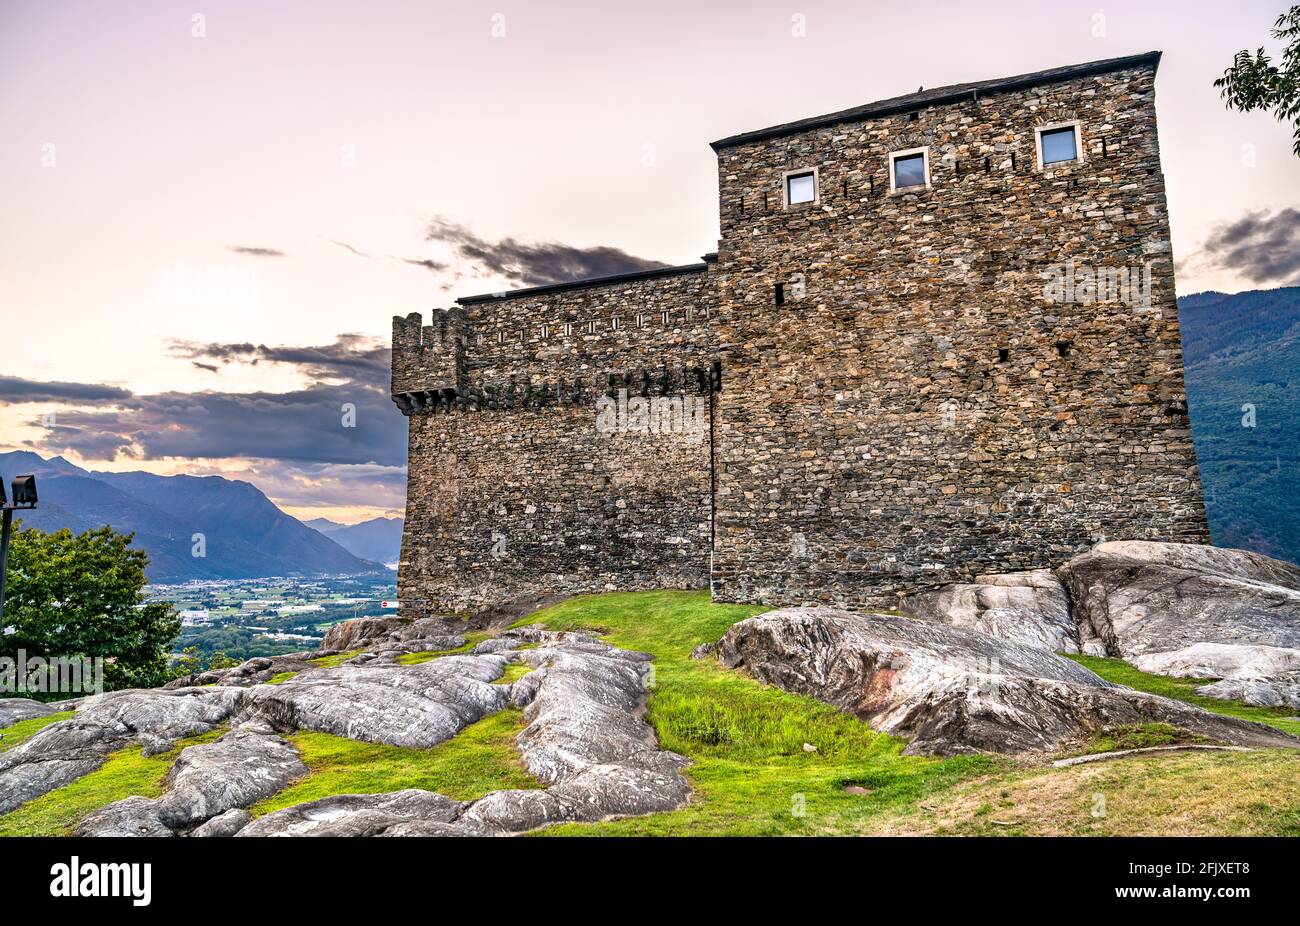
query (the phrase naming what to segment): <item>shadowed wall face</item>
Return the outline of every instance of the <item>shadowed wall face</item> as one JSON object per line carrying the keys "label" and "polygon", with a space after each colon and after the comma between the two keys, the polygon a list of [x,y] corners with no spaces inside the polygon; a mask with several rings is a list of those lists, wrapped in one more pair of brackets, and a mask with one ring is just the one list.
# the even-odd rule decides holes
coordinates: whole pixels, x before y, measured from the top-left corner
{"label": "shadowed wall face", "polygon": [[[425,337],[423,351],[410,347],[420,319],[395,320],[394,393],[411,407],[408,504],[399,574],[399,595],[404,607],[420,611],[459,611],[525,595],[653,588],[700,588],[708,585],[710,527],[710,385],[707,380],[708,304],[702,264],[685,273],[601,287],[479,301],[467,304],[462,341]],[[459,355],[458,392],[446,389],[447,352]],[[428,389],[440,394],[402,399],[403,391]]]}
{"label": "shadowed wall face", "polygon": [[[833,601],[857,606],[892,607],[902,592],[987,571],[1051,565],[1102,539],[1133,538],[1209,542],[1187,414],[1164,192],[1156,134],[1152,67],[1143,66],[719,150],[723,233],[717,267],[721,289],[714,333],[729,373],[717,414],[717,534],[713,574],[714,597],[726,601]],[[1077,122],[1082,160],[1040,168],[1035,128]],[[926,149],[930,187],[890,193],[890,153]],[[780,194],[783,175],[815,168],[820,181],[818,202],[786,208]]]}

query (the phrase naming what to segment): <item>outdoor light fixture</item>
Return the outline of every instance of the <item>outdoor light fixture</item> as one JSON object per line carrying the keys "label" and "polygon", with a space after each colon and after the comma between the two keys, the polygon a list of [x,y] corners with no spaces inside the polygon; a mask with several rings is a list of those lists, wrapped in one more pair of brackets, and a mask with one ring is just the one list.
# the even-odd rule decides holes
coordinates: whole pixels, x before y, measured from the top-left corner
{"label": "outdoor light fixture", "polygon": [[32,474],[14,478],[11,487],[13,499],[12,504],[6,499],[2,479],[0,479],[0,542],[0,618],[3,618],[5,587],[7,575],[7,563],[11,532],[13,511],[34,509],[38,501],[35,478]]}

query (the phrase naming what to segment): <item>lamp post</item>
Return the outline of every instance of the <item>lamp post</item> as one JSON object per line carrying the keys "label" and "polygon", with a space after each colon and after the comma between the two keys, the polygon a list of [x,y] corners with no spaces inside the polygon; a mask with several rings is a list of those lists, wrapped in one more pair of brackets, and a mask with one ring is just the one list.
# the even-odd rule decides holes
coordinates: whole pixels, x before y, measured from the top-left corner
{"label": "lamp post", "polygon": [[0,479],[0,553],[0,618],[3,618],[8,555],[12,528],[13,511],[34,509],[37,505],[37,493],[34,475],[15,477],[12,483],[13,502],[9,502],[6,498],[2,479]]}

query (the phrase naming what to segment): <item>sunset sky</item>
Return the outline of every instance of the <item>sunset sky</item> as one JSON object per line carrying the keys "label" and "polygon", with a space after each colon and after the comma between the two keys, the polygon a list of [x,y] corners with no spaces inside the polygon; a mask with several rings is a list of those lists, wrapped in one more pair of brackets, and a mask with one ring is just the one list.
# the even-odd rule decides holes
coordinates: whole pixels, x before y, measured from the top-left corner
{"label": "sunset sky", "polygon": [[[1015,2],[903,4],[845,0],[702,3],[201,0],[195,2],[6,0],[0,6],[0,291],[4,351],[0,374],[0,448],[63,454],[88,468],[226,474],[254,482],[293,515],[350,521],[402,510],[406,428],[386,396],[390,316],[449,305],[455,297],[656,262],[689,263],[717,246],[716,162],[709,140],[929,87],[1161,49],[1157,103],[1180,292],[1264,288],[1300,282],[1300,160],[1291,154],[1290,129],[1266,114],[1227,112],[1212,85],[1238,49],[1262,46],[1284,2]],[[355,404],[358,428],[340,427],[341,404]]]}

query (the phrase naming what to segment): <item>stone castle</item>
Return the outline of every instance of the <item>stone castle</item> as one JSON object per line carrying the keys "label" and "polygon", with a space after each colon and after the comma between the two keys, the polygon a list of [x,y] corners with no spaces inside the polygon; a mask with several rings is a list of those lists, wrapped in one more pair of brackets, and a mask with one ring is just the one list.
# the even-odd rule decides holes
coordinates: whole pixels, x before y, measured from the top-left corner
{"label": "stone castle", "polygon": [[1188,416],[1154,99],[1158,52],[931,90],[722,139],[712,145],[718,157],[721,238],[700,263],[459,299],[424,325],[418,313],[394,319],[392,394],[409,421],[409,487],[398,596],[411,612],[461,610],[538,593],[709,586],[715,600],[892,608],[899,595],[980,573],[1052,565],[1103,539],[1132,538],[1208,543],[1208,529]]}

